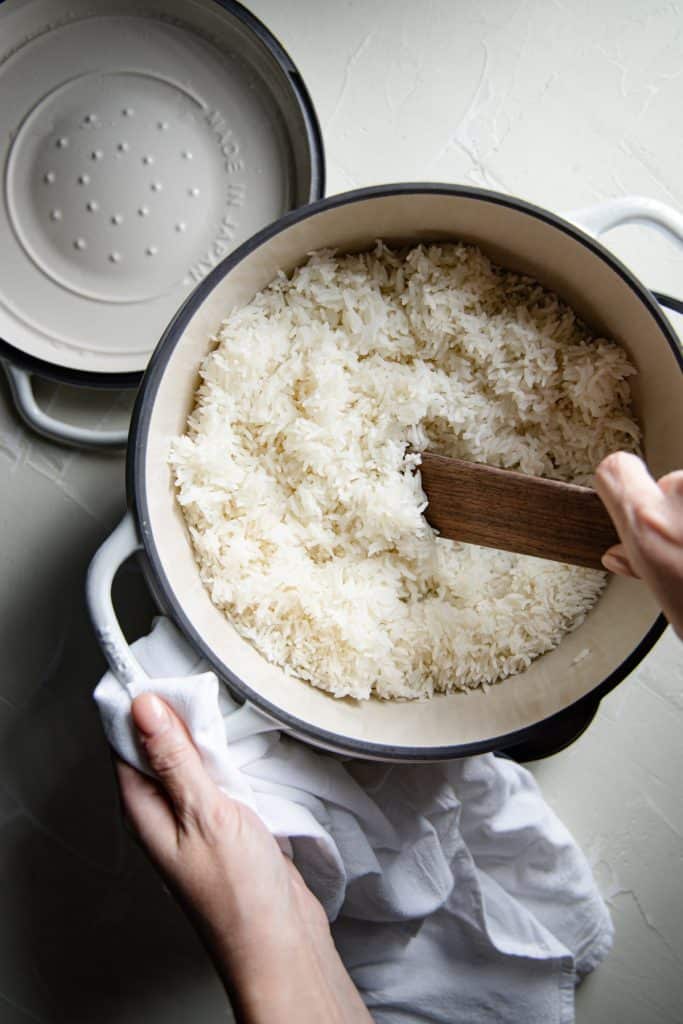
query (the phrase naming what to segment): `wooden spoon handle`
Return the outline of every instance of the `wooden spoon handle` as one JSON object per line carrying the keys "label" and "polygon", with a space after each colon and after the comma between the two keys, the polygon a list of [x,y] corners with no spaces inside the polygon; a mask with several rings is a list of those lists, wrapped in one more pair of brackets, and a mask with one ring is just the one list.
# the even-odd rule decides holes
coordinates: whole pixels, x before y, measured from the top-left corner
{"label": "wooden spoon handle", "polygon": [[429,500],[425,515],[429,523],[447,538],[602,570],[601,555],[612,545],[619,543],[619,537],[603,504],[596,492],[589,488],[541,478],[424,452],[420,469],[423,488]]}

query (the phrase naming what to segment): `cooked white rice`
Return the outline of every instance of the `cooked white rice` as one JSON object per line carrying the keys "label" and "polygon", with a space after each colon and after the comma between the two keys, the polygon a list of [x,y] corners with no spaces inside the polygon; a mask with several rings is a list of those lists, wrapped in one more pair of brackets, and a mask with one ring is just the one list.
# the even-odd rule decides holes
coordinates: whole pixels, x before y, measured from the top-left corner
{"label": "cooked white rice", "polygon": [[560,299],[531,280],[496,267],[475,247],[460,244],[420,247],[398,253],[378,244],[375,252],[343,256],[318,251],[288,278],[283,273],[245,307],[228,315],[201,369],[202,381],[185,435],[173,442],[170,459],[201,575],[213,601],[270,661],[337,696],[413,698],[489,684],[520,671],[582,621],[604,587],[603,573],[440,539],[424,519],[425,497],[408,446],[563,480],[586,483],[603,456],[616,449],[638,450],[639,430],[630,413],[629,376],[635,372],[620,346],[593,336]]}

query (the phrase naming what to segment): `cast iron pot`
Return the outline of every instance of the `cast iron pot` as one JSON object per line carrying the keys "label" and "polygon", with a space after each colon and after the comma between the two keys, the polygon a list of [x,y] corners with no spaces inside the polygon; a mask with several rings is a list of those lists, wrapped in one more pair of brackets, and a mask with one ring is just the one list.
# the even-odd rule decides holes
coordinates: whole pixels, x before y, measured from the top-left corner
{"label": "cast iron pot", "polygon": [[645,199],[616,200],[563,218],[509,196],[472,188],[435,184],[400,184],[358,190],[323,200],[285,216],[250,239],[224,261],[195,290],[168,327],[144,376],[131,426],[127,465],[129,513],[92,560],[87,593],[95,629],[113,673],[124,683],[144,684],[145,676],[126,643],[111,604],[111,584],[117,568],[137,549],[144,550],[147,577],[158,603],[240,700],[248,701],[301,740],[348,755],[392,761],[428,761],[512,748],[551,729],[554,722],[596,702],[630,673],[662,634],[665,624],[651,595],[640,582],[615,576],[583,624],[523,672],[488,690],[437,696],[422,702],[342,701],[286,675],[260,655],[213,605],[201,582],[167,462],[169,440],[184,431],[198,381],[198,366],[210,348],[212,335],[229,310],[246,303],[281,270],[291,271],[314,249],[365,250],[381,238],[391,245],[456,239],[476,243],[497,263],[532,276],[561,295],[596,331],[615,339],[626,348],[638,371],[633,383],[635,411],[644,429],[645,457],[655,476],[683,466],[683,356],[676,335],[652,294],[593,235],[628,220],[647,220],[683,240],[683,217],[661,204]]}

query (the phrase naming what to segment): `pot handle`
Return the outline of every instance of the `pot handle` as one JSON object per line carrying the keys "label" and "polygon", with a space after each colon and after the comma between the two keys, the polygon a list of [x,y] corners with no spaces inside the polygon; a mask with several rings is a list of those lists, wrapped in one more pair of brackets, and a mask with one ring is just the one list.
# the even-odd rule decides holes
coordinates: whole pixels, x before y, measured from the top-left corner
{"label": "pot handle", "polygon": [[[151,679],[134,656],[120,626],[112,601],[112,583],[119,569],[128,558],[143,547],[136,528],[133,513],[129,510],[118,525],[96,552],[89,566],[86,581],[86,601],[97,640],[104,654],[110,670],[117,680],[126,687],[135,686],[138,693],[147,688]],[[272,728],[271,720],[248,701],[244,701],[239,716],[231,716],[230,741],[238,740],[246,731],[262,731],[266,728]],[[289,732],[286,726],[276,723],[281,732]]]}
{"label": "pot handle", "polygon": [[657,200],[639,196],[629,196],[613,199],[609,199],[595,205],[572,211],[566,214],[567,219],[596,237],[617,226],[628,223],[639,223],[654,227],[683,244],[683,215],[671,207]]}
{"label": "pot handle", "polygon": [[134,521],[133,514],[129,511],[95,554],[89,566],[86,582],[86,597],[90,615],[98,642],[115,677],[126,686],[132,683],[145,684],[149,678],[133,655],[122,631],[113,606],[111,590],[115,575],[127,558],[142,547]]}
{"label": "pot handle", "polygon": [[105,431],[67,423],[54,418],[41,409],[37,403],[33,391],[30,373],[2,360],[12,396],[19,414],[26,424],[40,435],[64,445],[81,449],[103,451],[114,451],[126,449],[128,429]]}

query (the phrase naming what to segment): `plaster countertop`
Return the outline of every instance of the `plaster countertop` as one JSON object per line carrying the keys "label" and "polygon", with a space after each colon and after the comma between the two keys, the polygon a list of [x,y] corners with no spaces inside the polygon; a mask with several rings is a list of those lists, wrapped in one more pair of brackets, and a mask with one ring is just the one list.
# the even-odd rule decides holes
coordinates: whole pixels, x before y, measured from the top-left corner
{"label": "plaster countertop", "polygon": [[[82,594],[86,563],[124,510],[123,459],[64,451],[24,432],[0,383],[0,647],[4,657],[0,683],[0,1022],[148,1024],[201,1020],[206,1024],[230,1019],[223,992],[194,935],[142,856],[120,830],[109,758],[88,693],[104,667],[87,623]],[[516,2],[428,0],[253,0],[251,8],[283,41],[307,82],[321,119],[328,159],[328,193],[390,180],[436,180],[469,183],[506,191],[561,212],[624,194],[648,195],[683,209],[681,106],[683,82],[683,14],[677,3],[636,0]],[[568,750],[532,767],[548,799],[585,848],[611,908],[616,926],[615,950],[576,995],[578,1024],[674,1024],[683,1020],[683,805],[678,788],[683,774],[683,649],[669,630],[636,672],[603,702],[593,726]],[[639,227],[623,227],[605,240],[651,287],[683,296],[683,256],[667,239]],[[52,409],[112,426],[125,421],[131,398],[124,394],[95,395],[44,385],[40,396]],[[130,637],[147,631],[154,608],[137,571],[128,568],[117,585],[119,605]]]}

